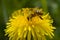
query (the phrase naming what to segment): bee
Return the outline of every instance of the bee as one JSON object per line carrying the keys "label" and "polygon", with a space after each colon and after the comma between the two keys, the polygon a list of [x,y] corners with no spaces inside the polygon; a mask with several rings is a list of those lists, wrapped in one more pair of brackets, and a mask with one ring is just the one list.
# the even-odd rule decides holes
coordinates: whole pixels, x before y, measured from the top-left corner
{"label": "bee", "polygon": [[36,16],[38,16],[42,19],[44,18],[40,17],[44,14],[38,10],[36,11],[35,12]]}
{"label": "bee", "polygon": [[35,13],[34,14],[30,14],[27,18],[28,20],[36,16],[39,16],[41,20],[42,19],[43,21],[43,18],[41,16],[44,14],[38,10],[37,10],[33,12]]}

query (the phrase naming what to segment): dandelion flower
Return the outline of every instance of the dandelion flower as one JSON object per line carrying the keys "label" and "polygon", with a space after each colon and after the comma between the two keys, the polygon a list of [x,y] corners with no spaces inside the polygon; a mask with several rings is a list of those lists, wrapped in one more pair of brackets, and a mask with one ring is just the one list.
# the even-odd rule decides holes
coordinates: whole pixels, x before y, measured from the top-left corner
{"label": "dandelion flower", "polygon": [[42,11],[44,10],[37,8],[23,8],[20,10],[15,11],[9,19],[7,23],[6,22],[7,25],[5,31],[5,35],[8,35],[9,39],[10,40],[46,40],[46,36],[51,37],[49,38],[53,38],[54,34],[53,35],[54,29],[55,29],[57,28],[53,27],[52,22],[53,24],[53,19],[51,19],[51,16],[50,18],[49,13],[45,14],[43,13],[46,13]]}

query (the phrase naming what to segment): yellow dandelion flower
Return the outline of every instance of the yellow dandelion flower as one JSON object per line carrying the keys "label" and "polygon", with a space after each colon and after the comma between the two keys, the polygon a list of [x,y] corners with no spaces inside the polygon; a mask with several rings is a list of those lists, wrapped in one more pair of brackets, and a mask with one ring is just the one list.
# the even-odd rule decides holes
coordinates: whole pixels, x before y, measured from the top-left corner
{"label": "yellow dandelion flower", "polygon": [[18,10],[13,13],[12,16],[13,17],[10,17],[9,21],[5,24],[7,24],[5,31],[6,34],[4,35],[8,35],[9,39],[10,40],[46,40],[46,36],[50,36],[48,37],[53,38],[54,34],[53,35],[54,30],[52,29],[56,29],[56,28],[52,26],[53,21],[49,15],[49,13],[45,14],[44,13],[42,9],[36,8],[23,8],[22,10]]}

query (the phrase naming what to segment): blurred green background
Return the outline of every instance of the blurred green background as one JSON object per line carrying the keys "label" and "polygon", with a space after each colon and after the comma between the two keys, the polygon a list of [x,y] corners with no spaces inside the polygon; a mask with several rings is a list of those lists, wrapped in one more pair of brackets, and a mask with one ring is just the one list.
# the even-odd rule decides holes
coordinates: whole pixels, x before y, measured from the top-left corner
{"label": "blurred green background", "polygon": [[6,23],[9,17],[10,15],[11,17],[11,13],[16,10],[23,8],[27,8],[25,7],[31,8],[35,7],[44,8],[42,9],[46,12],[49,12],[54,21],[53,25],[57,28],[56,29],[54,33],[55,35],[53,39],[46,38],[49,40],[60,40],[60,0],[0,0],[0,40],[8,40],[8,37],[3,35],[5,34],[4,30],[6,26]]}

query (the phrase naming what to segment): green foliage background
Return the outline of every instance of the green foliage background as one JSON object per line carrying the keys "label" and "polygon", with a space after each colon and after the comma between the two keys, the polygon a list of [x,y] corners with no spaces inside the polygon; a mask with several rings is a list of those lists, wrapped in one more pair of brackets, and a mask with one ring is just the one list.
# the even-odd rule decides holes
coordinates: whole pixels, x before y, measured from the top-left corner
{"label": "green foliage background", "polygon": [[47,40],[60,40],[60,0],[0,0],[0,40],[8,40],[8,37],[3,35],[6,34],[4,32],[5,26],[6,28],[6,23],[9,17],[10,15],[11,17],[12,12],[19,9],[28,7],[29,8],[37,7],[42,8],[44,8],[42,9],[46,12],[49,12],[54,21],[53,25],[57,28],[56,29],[54,33],[55,35],[54,39],[51,39],[47,38]]}

